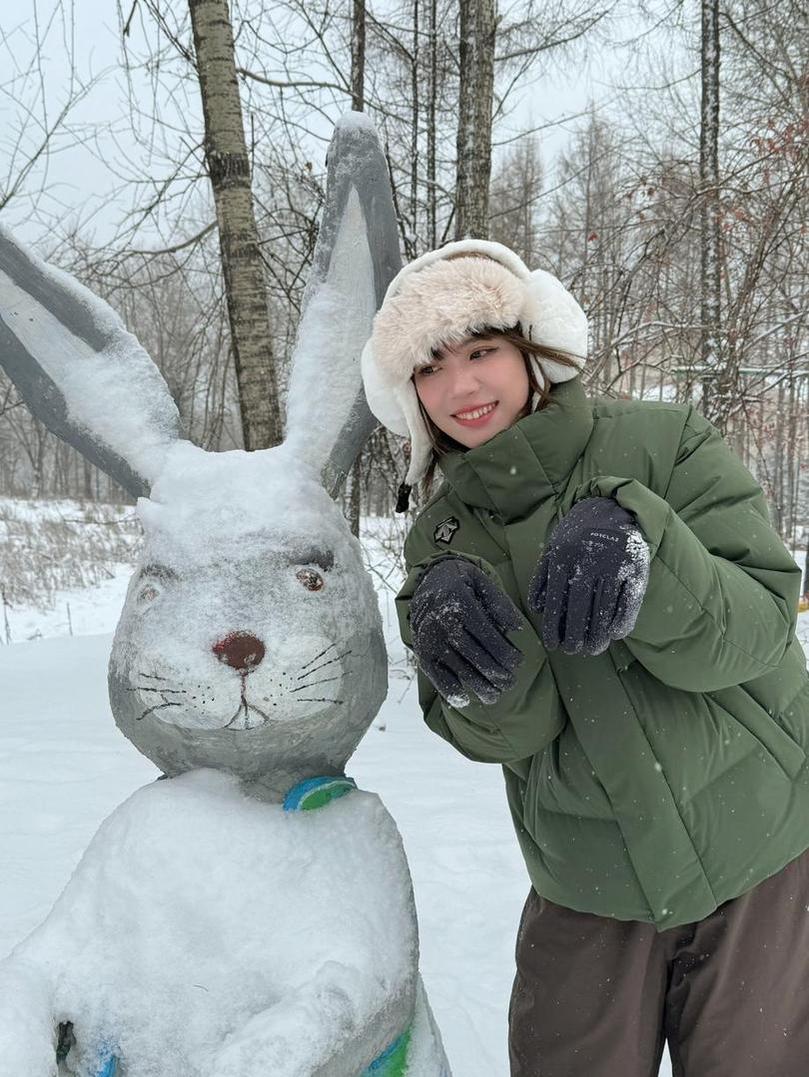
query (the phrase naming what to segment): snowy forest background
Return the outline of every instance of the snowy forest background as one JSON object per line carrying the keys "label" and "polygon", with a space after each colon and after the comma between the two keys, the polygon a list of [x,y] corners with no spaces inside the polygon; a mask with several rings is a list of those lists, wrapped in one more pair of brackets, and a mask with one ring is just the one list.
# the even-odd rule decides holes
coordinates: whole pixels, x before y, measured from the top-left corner
{"label": "snowy forest background", "polygon": [[[518,0],[497,10],[493,0],[417,0],[383,4],[250,0],[186,2],[119,0],[116,19],[104,4],[105,35],[87,51],[92,0],[77,11],[73,0],[27,0],[0,18],[0,219],[115,305],[158,363],[180,407],[185,433],[207,448],[254,447],[280,440],[287,368],[324,193],[326,147],[334,119],[347,108],[363,106],[377,125],[388,155],[405,259],[467,231],[509,243],[531,265],[552,269],[579,298],[591,319],[591,357],[586,376],[591,392],[693,401],[721,427],[765,489],[776,525],[791,547],[804,547],[809,529],[809,359],[807,355],[807,136],[809,132],[809,38],[804,7],[792,0],[706,0],[699,4],[648,0]],[[8,384],[0,379],[0,495],[121,500],[109,481],[33,421]],[[240,342],[228,261],[227,227],[238,228],[246,205],[229,210],[215,145],[241,124],[240,167],[256,229],[256,264],[268,309],[260,354]],[[401,441],[379,431],[370,441],[345,493],[349,516],[388,515],[404,467]],[[221,43],[205,38],[201,9],[230,14],[238,92],[228,100],[223,81],[199,78]],[[272,404],[258,415],[257,398]]]}

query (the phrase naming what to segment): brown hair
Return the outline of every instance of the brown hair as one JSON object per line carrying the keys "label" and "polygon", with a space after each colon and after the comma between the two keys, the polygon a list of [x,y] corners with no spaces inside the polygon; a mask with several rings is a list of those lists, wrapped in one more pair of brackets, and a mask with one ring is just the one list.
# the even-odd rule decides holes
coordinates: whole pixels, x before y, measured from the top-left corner
{"label": "brown hair", "polygon": [[[561,365],[578,369],[578,364],[571,356],[531,341],[523,335],[521,327],[517,326],[507,329],[488,327],[470,334],[470,339],[487,339],[493,337],[501,337],[519,349],[525,363],[529,385],[529,395],[524,409],[517,417],[517,421],[532,412],[541,410],[550,402],[550,390],[538,380],[530,362],[530,356],[549,359]],[[429,496],[439,458],[450,452],[465,451],[465,447],[438,428],[431,420],[417,394],[417,401],[432,447],[432,455],[423,480],[425,494]],[[539,394],[536,406],[532,408],[532,401],[535,394]],[[432,352],[437,358],[437,349]]]}

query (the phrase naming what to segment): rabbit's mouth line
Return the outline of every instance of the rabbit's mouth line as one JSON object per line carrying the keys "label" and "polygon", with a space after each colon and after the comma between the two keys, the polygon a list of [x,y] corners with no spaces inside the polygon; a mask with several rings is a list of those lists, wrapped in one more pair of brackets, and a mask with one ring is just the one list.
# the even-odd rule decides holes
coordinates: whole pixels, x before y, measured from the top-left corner
{"label": "rabbit's mouth line", "polygon": [[236,712],[229,722],[221,728],[231,730],[245,730],[257,728],[264,725],[270,720],[270,716],[254,704],[250,703],[243,697]]}

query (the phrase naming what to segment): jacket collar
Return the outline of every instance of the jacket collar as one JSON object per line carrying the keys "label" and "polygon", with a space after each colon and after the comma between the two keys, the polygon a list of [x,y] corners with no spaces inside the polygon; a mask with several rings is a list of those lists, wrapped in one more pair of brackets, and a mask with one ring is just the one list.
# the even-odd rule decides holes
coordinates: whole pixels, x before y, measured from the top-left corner
{"label": "jacket collar", "polygon": [[521,518],[550,496],[561,491],[590,437],[593,426],[592,405],[585,395],[580,379],[576,378],[553,386],[549,403],[545,408],[526,417],[480,446],[465,451],[449,453],[439,458],[439,466],[449,484],[465,504],[493,511],[507,519]]}

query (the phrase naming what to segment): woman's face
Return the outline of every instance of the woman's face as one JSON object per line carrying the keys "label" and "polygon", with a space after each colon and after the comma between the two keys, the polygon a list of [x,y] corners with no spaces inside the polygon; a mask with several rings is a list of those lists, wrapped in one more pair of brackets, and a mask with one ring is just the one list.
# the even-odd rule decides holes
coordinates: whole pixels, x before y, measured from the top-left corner
{"label": "woman's face", "polygon": [[445,346],[429,364],[414,371],[413,378],[417,394],[429,417],[440,430],[467,448],[478,446],[512,425],[528,403],[530,388],[525,362],[519,348],[501,336],[495,335],[486,339],[471,338],[459,344]]}

